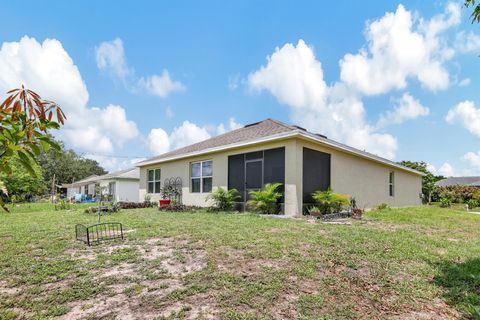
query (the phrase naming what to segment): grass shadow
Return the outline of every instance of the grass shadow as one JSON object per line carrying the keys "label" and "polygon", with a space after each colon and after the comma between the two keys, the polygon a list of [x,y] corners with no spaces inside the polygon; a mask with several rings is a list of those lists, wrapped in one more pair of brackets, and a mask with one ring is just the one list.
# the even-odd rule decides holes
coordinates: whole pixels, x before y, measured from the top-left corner
{"label": "grass shadow", "polygon": [[461,263],[459,263],[452,261],[444,261],[438,264],[439,274],[436,275],[434,279],[435,284],[445,289],[444,297],[448,303],[454,305],[459,309],[465,311],[470,319],[476,319],[480,320],[480,258],[474,258]]}

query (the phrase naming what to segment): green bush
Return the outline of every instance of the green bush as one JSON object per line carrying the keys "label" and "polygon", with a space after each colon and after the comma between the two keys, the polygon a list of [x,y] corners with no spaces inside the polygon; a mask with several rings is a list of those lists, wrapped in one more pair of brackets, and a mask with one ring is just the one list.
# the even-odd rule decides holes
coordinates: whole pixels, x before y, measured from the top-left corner
{"label": "green bush", "polygon": [[469,209],[472,209],[480,206],[480,201],[476,199],[473,199],[473,198],[469,200],[468,199],[467,204]]}
{"label": "green bush", "polygon": [[323,191],[315,191],[312,195],[313,199],[317,202],[322,213],[322,214],[326,214],[340,212],[342,208],[350,204],[349,197],[345,195],[334,193],[332,189],[328,188],[327,190]]}
{"label": "green bush", "polygon": [[452,201],[450,197],[444,197],[440,199],[440,207],[446,208],[451,206],[452,205]]}
{"label": "green bush", "polygon": [[440,199],[448,197],[452,203],[467,203],[471,199],[480,200],[480,191],[477,187],[467,186],[455,185],[453,186],[439,187],[437,191],[438,197]]}
{"label": "green bush", "polygon": [[283,196],[281,193],[277,191],[282,185],[281,183],[267,183],[262,190],[258,191],[250,191],[249,194],[251,199],[247,203],[247,207],[252,210],[264,214],[274,214],[278,213],[278,207],[277,203],[279,198]]}
{"label": "green bush", "polygon": [[229,190],[219,187],[214,190],[207,198],[207,200],[211,200],[214,204],[214,208],[219,211],[230,211],[233,209],[235,202],[239,197],[238,192],[235,188]]}

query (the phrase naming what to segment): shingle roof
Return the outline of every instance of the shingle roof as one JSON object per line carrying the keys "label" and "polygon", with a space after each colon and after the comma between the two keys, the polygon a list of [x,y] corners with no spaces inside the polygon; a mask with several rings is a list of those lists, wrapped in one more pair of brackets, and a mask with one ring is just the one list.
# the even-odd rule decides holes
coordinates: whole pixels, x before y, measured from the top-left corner
{"label": "shingle roof", "polygon": [[287,136],[291,133],[294,134],[298,133],[305,137],[311,138],[316,141],[349,152],[408,171],[421,175],[424,175],[421,172],[405,167],[387,159],[378,156],[343,144],[330,139],[323,135],[309,132],[305,129],[299,126],[289,125],[273,119],[269,118],[265,120],[247,125],[242,128],[234,130],[194,144],[165,153],[135,164],[140,167],[146,165],[187,156],[204,152],[211,152],[220,148],[226,148],[235,146],[240,144],[252,142],[253,143],[257,140]]}
{"label": "shingle roof", "polygon": [[227,145],[256,139],[270,136],[275,134],[298,130],[296,128],[272,119],[266,119],[266,120],[248,125],[246,126],[214,137],[185,147],[174,150],[146,160],[145,162],[153,161],[198,151]]}
{"label": "shingle roof", "polygon": [[436,182],[436,185],[440,187],[447,186],[461,185],[464,186],[480,186],[480,176],[467,176],[463,177],[450,177]]}

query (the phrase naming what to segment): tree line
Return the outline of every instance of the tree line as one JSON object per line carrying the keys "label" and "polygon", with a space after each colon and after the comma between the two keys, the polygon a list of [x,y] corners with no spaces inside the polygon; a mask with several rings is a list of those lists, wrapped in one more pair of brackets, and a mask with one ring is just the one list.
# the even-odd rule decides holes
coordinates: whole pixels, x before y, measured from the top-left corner
{"label": "tree line", "polygon": [[58,144],[59,148],[51,148],[46,151],[42,150],[36,158],[37,161],[31,164],[36,175],[33,175],[19,162],[17,157],[14,157],[10,165],[12,170],[10,175],[4,172],[0,172],[0,179],[8,189],[10,200],[17,201],[27,201],[39,196],[50,194],[53,182],[58,185],[64,183],[71,183],[85,178],[92,175],[100,175],[108,173],[95,160],[84,158],[73,150],[66,148],[63,143],[59,141],[54,141]]}

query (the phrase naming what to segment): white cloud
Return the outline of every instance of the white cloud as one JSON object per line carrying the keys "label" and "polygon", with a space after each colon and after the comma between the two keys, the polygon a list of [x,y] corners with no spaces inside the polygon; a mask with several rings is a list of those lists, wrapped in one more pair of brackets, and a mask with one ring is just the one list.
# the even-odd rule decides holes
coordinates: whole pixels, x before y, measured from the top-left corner
{"label": "white cloud", "polygon": [[455,171],[453,167],[450,163],[446,162],[438,169],[437,173],[446,177],[450,177],[455,176]]}
{"label": "white cloud", "polygon": [[44,98],[54,100],[63,107],[68,114],[74,112],[82,112],[88,101],[89,95],[85,84],[76,65],[74,63],[59,41],[54,39],[47,39],[42,43],[37,42],[34,38],[24,36],[17,42],[4,42],[1,47],[0,52],[0,87],[1,93],[11,89],[20,87],[22,84],[38,93]]}
{"label": "white cloud", "polygon": [[164,153],[170,150],[170,144],[169,137],[165,130],[161,128],[155,128],[150,130],[150,132],[148,136],[148,142],[149,148],[152,154],[156,155]]}
{"label": "white cloud", "polygon": [[381,114],[377,125],[379,127],[384,127],[391,124],[399,124],[404,122],[408,120],[414,119],[423,116],[427,116],[429,113],[429,109],[425,107],[416,99],[408,93],[404,93],[401,98],[392,100],[395,105],[394,109],[383,114]]}
{"label": "white cloud", "polygon": [[478,51],[480,50],[480,36],[475,34],[471,31],[467,33],[465,31],[461,31],[456,35],[455,44],[455,48],[460,52],[465,53],[469,53],[473,52]]}
{"label": "white cloud", "polygon": [[211,137],[206,128],[197,126],[197,125],[187,120],[185,120],[180,127],[175,127],[171,134],[169,136],[170,145],[173,150],[179,148],[198,142],[208,139]]}
{"label": "white cloud", "polygon": [[[134,75],[133,69],[129,67],[127,63],[122,40],[119,37],[111,41],[105,41],[95,48],[97,67],[101,70],[107,71],[117,78],[123,81],[126,87],[134,92],[140,90],[145,91],[150,94],[165,98],[171,93],[176,92],[181,92],[185,90],[185,86],[179,81],[172,80],[169,73],[166,69],[159,75],[153,75],[139,78]],[[133,86],[127,83],[127,77],[135,83]]]}
{"label": "white cloud", "polygon": [[243,125],[236,122],[235,118],[231,117],[232,118],[229,118],[228,126],[226,127],[222,122],[221,124],[217,126],[216,132],[218,135],[223,134],[229,131],[235,130],[243,127]]}
{"label": "white cloud", "polygon": [[175,127],[169,135],[163,128],[156,128],[151,130],[147,140],[148,146],[152,154],[157,155],[208,139],[215,135],[223,134],[223,133],[243,127],[244,126],[236,122],[235,118],[230,117],[227,125],[222,123],[217,126],[212,125],[204,126],[200,126],[187,120],[183,122],[180,126]]}
{"label": "white cloud", "polygon": [[106,156],[91,154],[86,153],[83,158],[91,159],[97,161],[106,171],[111,172],[131,168],[138,162],[145,160],[145,158],[136,158],[128,159],[117,157]]}
{"label": "white cloud", "polygon": [[139,87],[144,89],[151,94],[164,98],[168,96],[170,93],[177,92],[181,92],[185,90],[185,86],[179,81],[172,80],[167,70],[163,70],[162,75],[155,75],[144,78],[144,77],[140,78],[138,82]]}
{"label": "white cloud", "polygon": [[138,133],[135,122],[127,120],[125,111],[122,107],[109,105],[105,108],[91,108],[87,107],[88,99],[88,91],[77,67],[60,42],[54,39],[47,39],[41,44],[37,40],[25,36],[18,42],[3,43],[0,52],[0,91],[4,92],[10,89],[19,87],[23,84],[40,94],[43,98],[55,101],[61,105],[67,117],[66,125],[59,131],[53,131],[56,135],[66,141],[69,146],[89,152],[111,153],[116,145],[120,145],[124,142],[135,137]]}
{"label": "white cloud", "polygon": [[469,85],[470,85],[471,81],[471,79],[470,78],[466,78],[462,80],[458,83],[459,88],[460,87],[465,87]]}
{"label": "white cloud", "polygon": [[432,174],[436,174],[437,170],[436,168],[433,164],[427,163],[426,169],[432,173]]}
{"label": "white cloud", "polygon": [[327,86],[323,78],[323,72],[320,61],[316,60],[313,50],[300,39],[297,45],[287,44],[280,48],[276,48],[275,52],[267,58],[267,64],[249,75],[248,82],[251,89],[259,91],[266,90],[276,97],[280,103],[288,105],[291,109],[291,117],[293,121],[312,131],[317,131],[325,134],[332,138],[382,156],[393,158],[397,147],[396,139],[390,135],[376,132],[374,127],[369,125],[365,122],[365,110],[362,102],[356,94],[342,83],[337,83],[331,87]]}
{"label": "white cloud", "polygon": [[440,37],[441,33],[460,22],[460,9],[458,5],[448,4],[445,14],[438,15],[427,21],[421,19],[417,24],[413,14],[402,5],[398,6],[396,12],[388,12],[383,17],[368,24],[366,29],[367,47],[362,49],[356,54],[346,54],[340,63],[342,81],[352,86],[364,94],[369,95],[375,95],[385,93],[393,89],[404,89],[407,85],[408,78],[416,78],[426,88],[430,90],[438,90],[447,88],[449,84],[449,75],[443,63],[453,56],[453,50],[445,45],[444,41]]}
{"label": "white cloud", "polygon": [[480,152],[475,153],[473,152],[467,152],[462,158],[468,165],[478,171],[479,169],[480,171]]}
{"label": "white cloud", "polygon": [[165,110],[165,114],[168,119],[174,119],[172,118],[176,115],[175,114],[173,110],[170,106],[167,106]]}
{"label": "white cloud", "polygon": [[449,110],[446,117],[446,121],[451,124],[459,124],[469,131],[471,133],[480,138],[480,109],[477,109],[472,101],[467,101],[462,102],[458,104],[453,108]]}
{"label": "white cloud", "polygon": [[115,40],[102,42],[99,46],[95,48],[97,68],[111,73],[116,77],[124,81],[126,77],[133,72],[128,68],[126,61],[122,40],[117,37]]}

